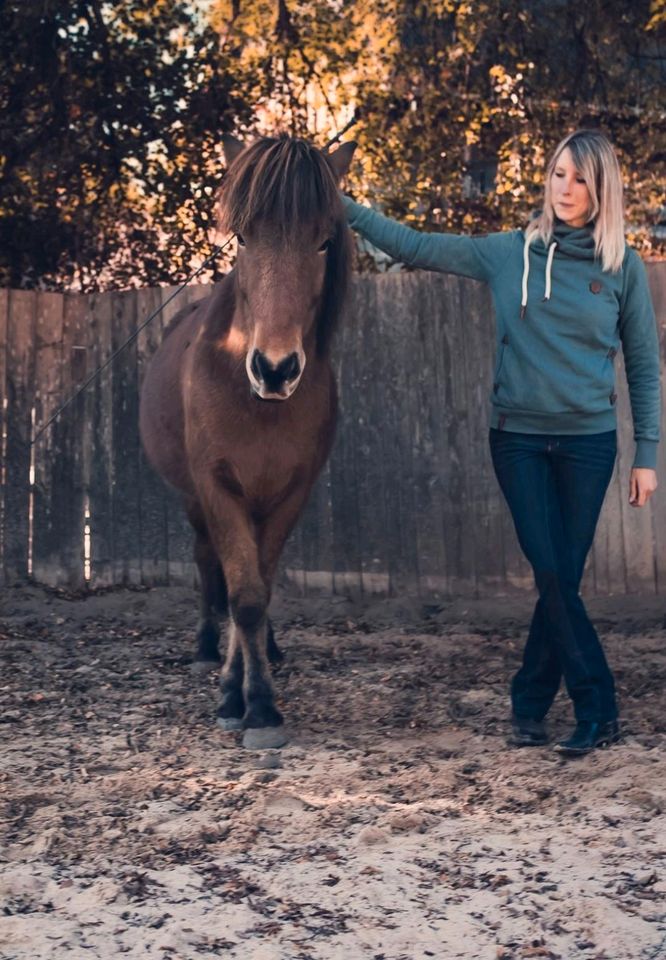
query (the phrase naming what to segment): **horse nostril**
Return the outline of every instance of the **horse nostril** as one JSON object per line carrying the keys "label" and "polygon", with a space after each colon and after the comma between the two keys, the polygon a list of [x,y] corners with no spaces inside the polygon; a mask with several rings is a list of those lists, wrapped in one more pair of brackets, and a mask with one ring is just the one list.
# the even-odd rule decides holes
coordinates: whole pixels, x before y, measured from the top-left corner
{"label": "horse nostril", "polygon": [[281,374],[285,381],[292,381],[299,375],[301,370],[298,355],[294,352],[283,361],[282,361],[278,367],[279,374]]}
{"label": "horse nostril", "polygon": [[259,380],[263,380],[263,373],[261,359],[261,355],[259,351],[255,349],[252,358],[250,366],[251,370],[255,377]]}

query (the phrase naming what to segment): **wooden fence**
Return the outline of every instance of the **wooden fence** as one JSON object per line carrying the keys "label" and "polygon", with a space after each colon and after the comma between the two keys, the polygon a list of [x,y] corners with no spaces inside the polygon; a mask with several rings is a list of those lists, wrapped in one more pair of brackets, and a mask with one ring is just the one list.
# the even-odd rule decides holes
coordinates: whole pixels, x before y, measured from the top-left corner
{"label": "wooden fence", "polygon": [[[492,311],[488,289],[472,281],[424,273],[397,273],[375,277],[357,277],[334,353],[342,409],[334,452],[285,551],[282,575],[299,591],[394,593],[404,589],[424,595],[470,594],[530,587],[531,579],[489,462],[487,435],[494,343]],[[0,570],[8,581],[31,577],[46,584],[68,586],[172,583],[194,580],[190,532],[176,499],[152,472],[142,454],[137,430],[138,388],[149,359],[176,309],[207,292],[198,286],[181,294],[45,433],[31,449],[29,440],[60,404],[172,292],[170,288],[89,295],[69,295],[0,290],[0,383],[2,387]],[[624,374],[618,357],[619,457],[585,575],[585,590],[598,593],[666,592],[666,491],[660,491],[646,510],[628,506],[628,478],[634,449]],[[663,393],[666,397],[666,264],[651,264],[648,270],[661,336]],[[666,486],[666,445],[660,444],[659,474]]]}

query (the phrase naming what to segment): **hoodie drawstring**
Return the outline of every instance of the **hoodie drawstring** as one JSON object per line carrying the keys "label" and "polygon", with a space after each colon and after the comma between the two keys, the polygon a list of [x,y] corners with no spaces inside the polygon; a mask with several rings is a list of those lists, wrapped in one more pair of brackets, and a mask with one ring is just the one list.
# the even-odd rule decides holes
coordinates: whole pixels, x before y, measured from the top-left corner
{"label": "hoodie drawstring", "polygon": [[[520,318],[524,320],[528,299],[529,257],[529,247],[534,234],[525,238],[523,256],[522,296],[521,301]],[[549,247],[546,266],[545,281],[544,301],[550,300],[551,295],[552,281],[551,283],[553,257],[558,244],[554,240]]]}
{"label": "hoodie drawstring", "polygon": [[523,258],[524,266],[522,280],[522,294],[520,314],[520,318],[523,319],[525,315],[528,297],[529,258],[529,247],[533,234],[529,237],[526,237],[524,243]]}
{"label": "hoodie drawstring", "polygon": [[546,267],[544,300],[549,300],[551,295],[551,276],[552,264],[557,242],[553,241],[549,248]]}

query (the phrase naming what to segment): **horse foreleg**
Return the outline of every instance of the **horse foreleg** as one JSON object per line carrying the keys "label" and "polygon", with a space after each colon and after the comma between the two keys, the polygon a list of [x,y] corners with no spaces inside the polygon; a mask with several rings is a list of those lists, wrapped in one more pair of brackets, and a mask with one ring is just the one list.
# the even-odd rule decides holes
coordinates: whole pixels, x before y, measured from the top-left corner
{"label": "horse foreleg", "polygon": [[221,661],[218,647],[220,632],[217,618],[217,614],[225,615],[227,611],[227,598],[226,585],[218,556],[210,541],[207,528],[201,507],[196,501],[191,501],[187,506],[187,515],[195,532],[194,558],[199,572],[200,590],[200,613],[196,636],[197,645],[194,657],[193,667],[194,673],[205,673],[219,665]]}
{"label": "horse foreleg", "polygon": [[217,722],[223,729],[230,730],[242,729],[245,710],[245,702],[243,692],[244,667],[242,650],[237,633],[235,625],[232,620],[229,626],[229,634],[227,654],[220,681],[220,687],[222,698],[217,714]]}
{"label": "horse foreleg", "polygon": [[294,482],[291,492],[274,510],[260,526],[257,534],[260,568],[264,579],[269,585],[273,582],[284,546],[303,509],[312,485],[298,478],[298,482]]}
{"label": "horse foreleg", "polygon": [[273,626],[271,619],[267,619],[267,637],[266,644],[268,661],[272,665],[277,665],[283,662],[284,658],[284,654],[277,644],[275,638]]}
{"label": "horse foreleg", "polygon": [[[287,741],[282,730],[283,718],[276,706],[266,651],[267,621],[266,615],[270,592],[260,569],[255,530],[241,499],[227,492],[218,485],[209,490],[204,506],[208,531],[223,568],[228,591],[230,619],[229,648],[222,676],[223,699],[218,712],[224,726],[228,728],[230,720],[241,720],[244,728],[255,731],[254,735],[245,734],[244,744],[252,746],[278,746]],[[241,715],[241,702],[245,710]]]}
{"label": "horse foreleg", "polygon": [[[260,566],[265,582],[271,587],[275,576],[279,560],[287,538],[302,511],[310,487],[299,483],[292,491],[288,498],[283,501],[260,527],[258,531],[258,539]],[[283,661],[284,655],[276,643],[271,622],[268,620],[267,655],[270,663],[277,664]]]}
{"label": "horse foreleg", "polygon": [[[244,746],[252,748],[266,748],[283,746],[287,739],[284,732],[282,715],[275,704],[267,653],[267,622],[265,606],[247,602],[243,593],[237,597],[231,594],[232,631],[237,638],[242,651],[244,671],[243,684],[243,694],[245,702],[245,712],[241,722],[246,731],[243,740]],[[266,606],[268,601],[268,591],[266,591]]]}
{"label": "horse foreleg", "polygon": [[226,586],[218,557],[208,537],[197,532],[195,541],[194,554],[199,573],[200,585],[200,615],[196,635],[197,647],[193,666],[196,672],[206,672],[220,664],[221,660],[218,647],[220,632],[217,617],[218,612],[225,613]]}
{"label": "horse foreleg", "polygon": [[[200,579],[200,617],[196,633],[197,647],[193,667],[197,673],[202,673],[214,668],[220,664],[219,644],[220,630],[216,614],[227,616],[229,611],[227,585],[219,559],[207,535],[203,537],[197,533],[194,552]],[[271,620],[267,619],[267,655],[270,664],[280,664],[284,659],[284,655],[276,644]],[[242,663],[242,653],[238,653]],[[232,645],[230,641],[229,648],[230,653]]]}

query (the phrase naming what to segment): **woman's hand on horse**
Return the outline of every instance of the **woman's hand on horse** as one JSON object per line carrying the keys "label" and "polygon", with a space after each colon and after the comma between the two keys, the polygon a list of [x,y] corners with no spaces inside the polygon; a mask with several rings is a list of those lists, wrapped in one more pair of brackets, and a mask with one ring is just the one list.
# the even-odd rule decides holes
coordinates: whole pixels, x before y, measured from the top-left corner
{"label": "woman's hand on horse", "polygon": [[630,482],[630,492],[629,501],[632,506],[641,507],[645,505],[658,486],[656,471],[650,468],[635,468],[631,469]]}

